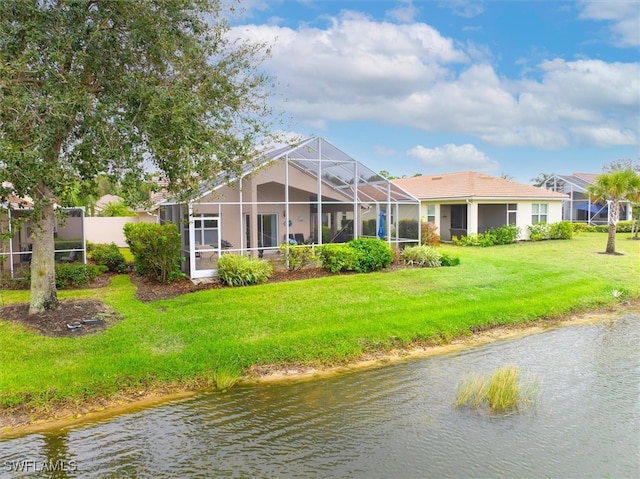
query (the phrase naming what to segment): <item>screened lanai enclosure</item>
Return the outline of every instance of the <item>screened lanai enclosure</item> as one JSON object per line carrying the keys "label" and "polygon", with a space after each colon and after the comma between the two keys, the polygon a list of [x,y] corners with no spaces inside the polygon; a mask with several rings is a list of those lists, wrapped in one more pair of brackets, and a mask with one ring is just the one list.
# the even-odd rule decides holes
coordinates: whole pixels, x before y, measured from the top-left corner
{"label": "screened lanai enclosure", "polygon": [[267,153],[258,164],[247,168],[239,175],[230,180],[226,177],[203,183],[200,195],[185,203],[166,201],[160,206],[160,222],[175,222],[181,233],[184,259],[183,272],[192,278],[215,276],[217,272],[217,261],[221,254],[234,252],[277,260],[283,243],[308,245],[312,247],[328,243],[342,243],[358,237],[381,238],[393,247],[402,247],[408,244],[418,244],[420,237],[419,202],[415,197],[354,159],[322,138],[311,137],[293,146],[284,147]]}
{"label": "screened lanai enclosure", "polygon": [[[19,278],[24,277],[31,263],[33,244],[32,232],[34,227],[30,218],[32,210],[15,205],[3,204],[0,207],[0,274],[7,274],[12,278]],[[56,213],[54,236],[54,258],[57,263],[86,262],[86,251],[84,221],[84,208],[58,208]]]}

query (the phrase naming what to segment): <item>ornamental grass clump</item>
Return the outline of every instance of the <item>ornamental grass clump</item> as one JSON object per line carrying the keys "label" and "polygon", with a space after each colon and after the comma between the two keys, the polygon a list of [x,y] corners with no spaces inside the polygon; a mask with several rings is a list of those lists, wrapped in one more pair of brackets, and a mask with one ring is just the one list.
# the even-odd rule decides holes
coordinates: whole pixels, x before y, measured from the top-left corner
{"label": "ornamental grass clump", "polygon": [[308,266],[316,266],[319,261],[319,256],[314,247],[309,245],[293,245],[284,243],[279,246],[279,249],[282,254],[282,264],[290,271],[303,269]]}
{"label": "ornamental grass clump", "polygon": [[222,255],[218,262],[218,273],[221,280],[229,286],[243,286],[265,282],[273,274],[273,266],[267,261],[263,259],[229,253]]}
{"label": "ornamental grass clump", "polygon": [[413,246],[407,247],[401,252],[400,257],[401,261],[408,265],[424,267],[438,267],[442,266],[441,255],[439,251],[434,247],[426,245],[421,245],[417,246]]}
{"label": "ornamental grass clump", "polygon": [[538,388],[536,382],[526,383],[521,382],[519,369],[512,366],[503,366],[494,371],[488,379],[484,376],[472,375],[462,380],[457,390],[455,403],[457,407],[468,407],[479,410],[485,404],[492,413],[503,413],[518,410],[534,402]]}

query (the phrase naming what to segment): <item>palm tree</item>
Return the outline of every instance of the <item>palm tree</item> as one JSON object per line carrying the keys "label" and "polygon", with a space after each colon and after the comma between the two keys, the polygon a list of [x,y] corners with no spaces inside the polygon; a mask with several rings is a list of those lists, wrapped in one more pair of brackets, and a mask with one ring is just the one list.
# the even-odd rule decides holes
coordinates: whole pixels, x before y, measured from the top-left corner
{"label": "palm tree", "polygon": [[609,203],[608,239],[606,249],[606,254],[615,254],[615,238],[620,212],[620,206],[622,201],[629,199],[635,195],[640,188],[640,175],[636,174],[631,168],[613,170],[608,173],[602,174],[597,176],[594,184],[588,187],[588,192],[590,196],[594,198],[596,203]]}
{"label": "palm tree", "polygon": [[631,217],[633,222],[632,225],[632,232],[633,236],[632,239],[636,240],[640,240],[639,234],[640,226],[640,189],[636,189],[628,198],[630,202],[630,205],[632,213]]}

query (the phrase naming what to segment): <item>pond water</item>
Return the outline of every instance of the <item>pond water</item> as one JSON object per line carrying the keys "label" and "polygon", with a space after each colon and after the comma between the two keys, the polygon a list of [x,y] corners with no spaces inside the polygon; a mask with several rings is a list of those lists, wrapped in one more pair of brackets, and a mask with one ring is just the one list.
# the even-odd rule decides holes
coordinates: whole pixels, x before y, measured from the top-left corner
{"label": "pond water", "polygon": [[[561,327],[518,339],[498,342],[460,352],[305,382],[238,387],[226,393],[210,393],[58,432],[34,434],[0,442],[0,476],[9,477],[41,477],[215,477],[484,478],[573,478],[640,478],[640,315],[626,314],[596,323]],[[517,413],[499,416],[452,406],[460,379],[471,373],[488,374],[503,365],[516,365],[525,379],[539,381],[539,395],[536,405]]]}

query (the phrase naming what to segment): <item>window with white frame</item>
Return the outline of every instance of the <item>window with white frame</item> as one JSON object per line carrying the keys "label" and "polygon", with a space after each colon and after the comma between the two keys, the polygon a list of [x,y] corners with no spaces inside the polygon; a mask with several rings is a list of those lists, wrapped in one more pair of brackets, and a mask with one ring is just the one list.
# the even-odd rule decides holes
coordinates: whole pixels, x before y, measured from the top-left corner
{"label": "window with white frame", "polygon": [[543,203],[538,204],[533,203],[532,206],[532,224],[541,223],[547,223],[548,215],[548,204]]}
{"label": "window with white frame", "polygon": [[517,204],[508,204],[507,207],[507,224],[510,225],[516,225],[517,223]]}
{"label": "window with white frame", "polygon": [[436,219],[436,205],[427,205],[427,210],[426,221],[435,223]]}

